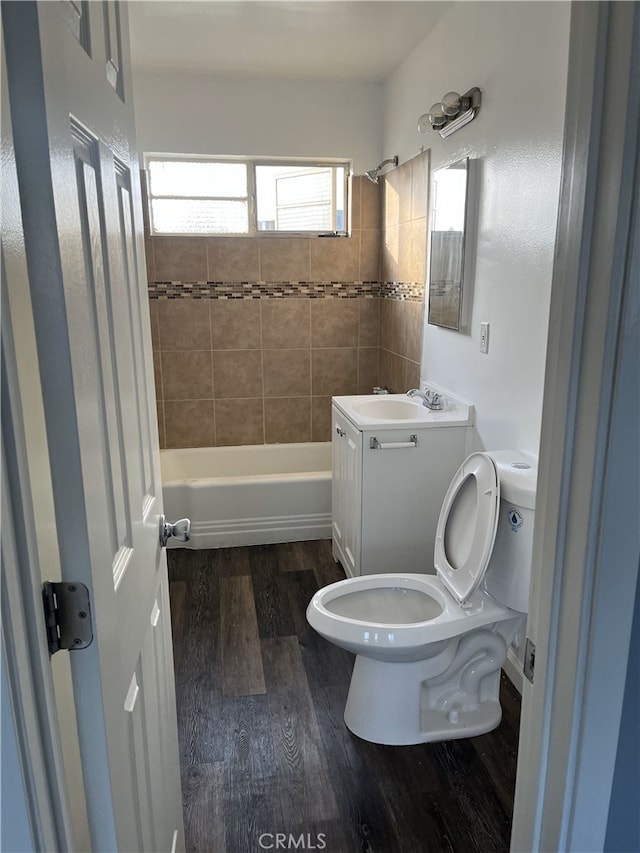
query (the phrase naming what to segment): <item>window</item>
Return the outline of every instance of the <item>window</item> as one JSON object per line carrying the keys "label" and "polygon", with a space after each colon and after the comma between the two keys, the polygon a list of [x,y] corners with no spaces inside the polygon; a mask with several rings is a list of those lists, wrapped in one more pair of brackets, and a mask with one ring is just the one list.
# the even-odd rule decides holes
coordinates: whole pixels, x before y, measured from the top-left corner
{"label": "window", "polygon": [[152,234],[259,234],[273,232],[347,234],[347,183],[349,168],[348,163],[307,163],[299,161],[279,162],[174,158],[148,155],[145,160],[149,179],[149,199]]}

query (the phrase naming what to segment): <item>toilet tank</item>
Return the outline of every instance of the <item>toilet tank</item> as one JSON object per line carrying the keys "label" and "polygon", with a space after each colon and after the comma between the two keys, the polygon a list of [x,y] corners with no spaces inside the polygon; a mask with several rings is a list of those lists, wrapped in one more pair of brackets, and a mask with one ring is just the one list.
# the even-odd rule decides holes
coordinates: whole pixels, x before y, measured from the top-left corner
{"label": "toilet tank", "polygon": [[537,474],[537,468],[534,462],[517,451],[498,451],[487,453],[494,460],[500,480],[500,509],[495,542],[490,561],[486,571],[484,584],[486,589],[493,598],[505,606],[523,613],[527,613],[531,569]]}

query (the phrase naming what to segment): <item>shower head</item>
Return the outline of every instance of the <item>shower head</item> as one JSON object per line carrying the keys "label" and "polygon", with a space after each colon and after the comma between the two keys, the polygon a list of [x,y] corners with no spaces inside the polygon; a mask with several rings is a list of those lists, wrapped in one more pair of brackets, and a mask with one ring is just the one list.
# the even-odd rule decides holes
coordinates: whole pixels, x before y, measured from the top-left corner
{"label": "shower head", "polygon": [[378,184],[379,180],[378,175],[381,169],[387,164],[391,164],[395,167],[397,167],[399,162],[398,155],[397,155],[392,158],[387,159],[378,165],[375,169],[369,170],[365,173],[367,178],[374,183]]}

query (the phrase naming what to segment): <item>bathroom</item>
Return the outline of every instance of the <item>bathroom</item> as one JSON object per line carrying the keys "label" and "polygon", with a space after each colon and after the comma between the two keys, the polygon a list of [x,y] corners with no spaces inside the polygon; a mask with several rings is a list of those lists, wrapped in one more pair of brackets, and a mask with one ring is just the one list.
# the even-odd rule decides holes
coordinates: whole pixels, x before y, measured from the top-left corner
{"label": "bathroom", "polygon": [[[292,80],[247,68],[240,74],[152,67],[162,49],[144,54],[149,67],[136,67],[136,44],[154,8],[137,7],[131,18],[138,145],[139,151],[228,156],[353,158],[351,239],[304,237],[152,237],[146,219],[146,243],[160,444],[163,449],[330,442],[332,396],[370,393],[374,385],[404,392],[426,380],[475,406],[475,428],[469,431],[467,451],[512,447],[535,455],[539,444],[548,317],[561,162],[569,18],[567,4],[453,4],[432,9],[424,20],[425,34],[381,83],[358,79]],[[517,744],[517,691],[503,684],[504,723],[478,750],[432,745],[431,759],[449,781],[435,781],[426,774],[411,791],[409,754],[391,761],[373,745],[360,756],[341,732],[348,655],[311,635],[302,614],[315,589],[342,577],[331,559],[326,518],[290,537],[298,543],[250,547],[246,544],[283,541],[276,531],[255,530],[254,510],[242,522],[233,503],[232,535],[217,528],[206,545],[224,550],[169,552],[186,833],[192,849],[253,849],[255,830],[325,833],[328,849],[349,849],[355,838],[368,849],[508,849]],[[473,243],[469,328],[458,333],[426,323],[424,316],[430,174],[467,156],[474,162]],[[444,92],[478,85],[484,98],[477,120],[449,138],[417,133],[417,118]],[[348,799],[352,820],[321,789],[332,779],[332,760],[339,775],[361,762],[368,772],[398,778],[393,785],[359,781]],[[265,746],[273,720],[294,726],[288,736],[304,738],[313,779],[294,755],[285,771],[273,755],[280,737]],[[207,653],[193,643],[220,632],[223,637],[214,670],[223,686],[207,687]],[[230,649],[223,638],[234,620],[253,638],[245,652]],[[423,808],[431,843],[421,848],[420,830],[401,812],[403,795],[408,809]],[[449,786],[465,766],[473,780],[444,805],[436,786]],[[238,733],[223,746],[214,731],[216,712],[224,719]],[[400,166],[383,168],[378,185],[368,180],[364,171],[397,154]],[[459,809],[466,796],[487,819],[480,827]],[[480,353],[480,322],[492,324],[489,353]],[[286,693],[286,679],[300,679],[310,684],[296,698]],[[165,492],[167,515],[193,515],[180,500],[174,505]],[[228,749],[247,775],[229,778]],[[514,682],[521,678],[521,662],[512,651],[508,664]],[[194,540],[215,528],[194,522]],[[326,755],[316,744],[329,737],[334,746]],[[255,826],[247,828],[240,814],[253,811]],[[278,804],[272,787],[291,788]],[[202,707],[210,690],[217,696],[208,712]],[[480,795],[473,785],[488,786],[499,794]],[[202,634],[188,633],[188,624],[204,625]],[[296,708],[295,724],[288,718],[290,703]],[[469,834],[453,827],[467,820]],[[536,44],[546,44],[542,63]],[[232,660],[241,673],[229,676]]]}
{"label": "bathroom", "polygon": [[[637,850],[637,637],[638,303],[637,198],[639,18],[637,4],[450,3],[2,3],[3,497],[3,783],[2,840],[6,849],[167,849],[559,850]],[[311,160],[334,178],[336,218],[322,235],[186,236],[143,217],[141,185],[158,204],[201,201],[201,184],[163,196],[146,176],[164,158],[227,158],[250,176],[273,163],[303,162],[307,187]],[[434,301],[441,321],[451,325],[451,306],[431,284],[434,246],[460,246],[460,237],[432,224],[442,173],[459,180],[462,162],[470,173],[462,328],[435,326]],[[471,107],[433,133],[434,103],[457,110],[468,86]],[[524,562],[503,549],[531,531],[534,508],[537,534]],[[411,553],[391,543],[410,523],[425,537]],[[250,211],[261,202],[247,188],[222,199]],[[456,455],[437,527],[433,499]],[[524,603],[512,604],[493,584],[516,581]],[[360,459],[352,480],[333,474]],[[135,99],[140,156],[133,141]],[[129,12],[135,82],[130,74]],[[366,394],[377,385],[396,394]]]}

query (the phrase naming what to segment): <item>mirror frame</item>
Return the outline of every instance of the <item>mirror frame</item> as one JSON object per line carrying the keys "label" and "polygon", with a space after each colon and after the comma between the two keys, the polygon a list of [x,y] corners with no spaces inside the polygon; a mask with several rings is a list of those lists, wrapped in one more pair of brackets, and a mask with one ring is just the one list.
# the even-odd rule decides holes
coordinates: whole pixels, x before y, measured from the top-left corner
{"label": "mirror frame", "polygon": [[[429,246],[427,323],[454,331],[464,331],[463,305],[465,301],[465,292],[470,286],[470,282],[464,280],[468,278],[467,262],[469,234],[470,184],[470,158],[464,158],[433,172],[431,182],[431,196],[429,230]],[[436,236],[437,232],[435,228],[438,200],[437,184],[438,176],[451,171],[465,169],[463,212],[463,228],[461,235],[458,259],[456,265],[459,271],[459,280],[448,283],[452,292],[448,294],[442,292],[443,282],[434,280],[434,270],[439,258]],[[442,300],[447,297],[455,301],[447,316],[442,317],[442,306],[440,306],[440,312],[436,313],[436,300]],[[440,203],[442,203],[443,194],[441,190],[440,195]]]}

